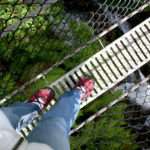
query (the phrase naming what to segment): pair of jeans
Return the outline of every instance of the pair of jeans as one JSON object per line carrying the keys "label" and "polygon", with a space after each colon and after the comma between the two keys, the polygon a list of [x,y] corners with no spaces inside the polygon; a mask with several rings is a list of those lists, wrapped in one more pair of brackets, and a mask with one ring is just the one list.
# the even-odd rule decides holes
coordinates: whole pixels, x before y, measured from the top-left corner
{"label": "pair of jeans", "polygon": [[[60,97],[58,101],[48,112],[44,114],[41,121],[39,122],[37,127],[31,132],[27,138],[28,142],[37,142],[49,145],[55,150],[68,150],[70,149],[69,138],[69,132],[73,124],[76,119],[80,109],[80,101],[81,103],[80,97],[81,91],[78,89],[73,89],[73,90],[66,92],[61,96]],[[23,104],[19,104],[4,108],[2,108],[3,113],[4,112],[14,128],[14,129],[17,127],[19,119],[24,115],[25,115],[34,111],[39,111],[39,107],[35,104],[31,103],[21,103]]]}

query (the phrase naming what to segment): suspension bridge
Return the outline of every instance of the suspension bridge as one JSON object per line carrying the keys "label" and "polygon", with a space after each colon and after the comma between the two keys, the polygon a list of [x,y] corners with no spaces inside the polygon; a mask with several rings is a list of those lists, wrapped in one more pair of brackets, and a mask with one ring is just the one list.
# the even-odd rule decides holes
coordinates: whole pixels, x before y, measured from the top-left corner
{"label": "suspension bridge", "polygon": [[[91,97],[81,103],[81,108],[85,107],[86,105],[95,100],[104,93],[109,90],[123,80],[128,76],[137,70],[150,61],[150,26],[150,18],[149,18],[118,39],[93,56],[66,74],[48,86],[50,86],[55,91],[56,95],[56,99],[66,91],[68,90],[68,91],[72,89],[75,85],[79,79],[81,77],[86,75],[91,76],[94,78],[95,82],[95,87]],[[55,103],[55,101],[52,101],[52,107]],[[30,129],[32,129],[32,126],[30,126]],[[27,131],[26,134],[28,133]]]}
{"label": "suspension bridge", "polygon": [[[54,99],[48,107],[49,110],[57,101],[57,98],[65,92],[71,90],[75,85],[79,78],[87,75],[92,77],[95,81],[95,87],[91,97],[87,99],[87,101],[82,102],[81,107],[82,108],[94,101],[99,97],[111,89],[146,64],[148,64],[150,60],[150,19],[149,17],[137,25],[132,29],[111,43],[82,63],[49,85],[55,91],[56,95],[56,99]],[[129,13],[125,12],[119,22],[115,22],[108,27],[103,29],[105,31],[100,31],[98,30],[95,37],[89,41],[87,41],[89,44],[96,40],[97,40],[105,35],[110,32],[118,26],[142,11],[147,7],[149,7],[149,1],[145,1],[141,6],[137,5],[133,11]],[[46,70],[10,94],[0,100],[0,105],[2,105],[11,99],[15,95],[22,91],[29,85],[38,80],[42,78],[45,80],[45,75],[49,72],[55,67],[59,65],[69,58],[73,56],[72,53],[64,58],[63,61],[57,63],[52,67]],[[125,94],[102,109],[94,115],[81,124],[75,129],[72,130],[70,134],[72,134],[77,131],[81,128],[87,123],[92,121],[96,117],[100,115],[106,111],[114,105],[118,103],[123,99],[130,93],[125,93]],[[28,135],[37,124],[43,114],[39,114],[39,118],[27,127],[21,130],[21,132],[24,137]],[[17,30],[19,24],[17,23],[5,28],[4,31],[0,36],[3,37],[12,30],[12,31]],[[89,20],[89,24],[91,24],[97,30],[100,26],[100,24],[96,26],[93,23],[99,20],[93,16],[100,13],[101,6],[92,16]],[[23,19],[27,19],[29,17],[36,17],[37,13],[32,15],[29,14]],[[80,46],[74,54],[79,52],[86,46]],[[138,85],[134,87],[130,90],[132,91],[136,90],[141,84],[136,84]],[[140,82],[146,82],[149,80],[149,76],[142,81]],[[48,3],[45,3],[44,10],[48,5]],[[106,13],[107,7],[106,7],[103,12],[103,15],[105,11]]]}

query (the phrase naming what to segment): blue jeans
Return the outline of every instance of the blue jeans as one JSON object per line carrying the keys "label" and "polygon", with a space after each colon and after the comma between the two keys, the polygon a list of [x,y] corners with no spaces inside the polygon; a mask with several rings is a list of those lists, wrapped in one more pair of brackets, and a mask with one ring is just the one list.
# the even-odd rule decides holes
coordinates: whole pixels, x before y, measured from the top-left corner
{"label": "blue jeans", "polygon": [[[72,91],[66,92],[59,99],[55,106],[52,107],[48,112],[44,114],[42,119],[38,124],[38,125],[29,135],[27,139],[30,142],[37,142],[49,145],[55,150],[68,150],[70,149],[69,140],[69,132],[73,124],[77,117],[78,113],[80,109],[80,97],[81,91],[77,89],[73,89]],[[22,116],[32,112],[36,110],[38,111],[39,110],[38,106],[32,103],[24,103],[22,104],[14,105],[10,107],[2,108],[3,111],[6,115],[10,121],[13,127],[16,128],[19,120]]]}

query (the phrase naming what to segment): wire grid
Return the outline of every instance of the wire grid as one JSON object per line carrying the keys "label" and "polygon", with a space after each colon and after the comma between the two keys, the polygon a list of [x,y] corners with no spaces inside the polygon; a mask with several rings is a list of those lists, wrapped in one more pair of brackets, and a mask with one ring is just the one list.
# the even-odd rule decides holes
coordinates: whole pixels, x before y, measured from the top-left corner
{"label": "wire grid", "polygon": [[[47,2],[49,1],[43,1],[43,3],[39,4],[31,2],[25,4],[21,4],[19,0],[12,3],[1,3],[1,6],[6,6],[7,8],[12,7],[9,9],[12,9],[12,13],[10,15],[9,14],[7,19],[5,18],[1,18],[1,37],[2,43],[7,46],[5,47],[11,51],[9,52],[13,51],[13,43],[16,43],[15,47],[16,46],[21,46],[21,42],[23,42],[23,44],[28,44],[29,41],[33,39],[37,35],[42,41],[42,36],[39,32],[40,30],[44,31],[44,33],[47,33],[47,27],[51,26],[50,33],[53,33],[53,36],[59,37],[61,39],[65,39],[65,41],[70,47],[68,48],[76,48],[82,45],[86,44],[86,42],[79,38],[78,40],[73,37],[70,31],[71,30],[66,27],[68,27],[66,22],[72,21],[76,21],[76,25],[80,25],[82,21],[85,24],[89,19],[89,15],[91,19],[87,24],[89,26],[88,30],[92,33],[90,38],[87,41],[91,39],[94,35],[100,33],[100,31],[97,31],[96,26],[92,24],[93,21],[90,15],[91,11],[89,11],[90,13],[82,14],[82,12],[79,16],[79,14],[75,15],[74,13],[72,14],[64,9],[63,8],[61,3],[57,1],[57,4],[53,4]],[[23,12],[23,16],[14,16],[18,13],[16,13],[17,9],[21,9],[16,7],[22,5],[21,10],[24,6],[27,7],[27,11]],[[54,16],[50,17],[50,12],[52,12],[53,6],[51,5],[54,5],[54,8],[60,7],[61,9],[55,14],[54,12]],[[36,24],[41,20],[39,19],[44,19],[49,21],[45,23],[46,27],[44,27],[43,24]],[[109,24],[104,24],[105,28],[107,28],[111,25],[115,23],[114,21]],[[42,43],[43,44],[44,44],[49,41],[49,37],[47,40]],[[57,15],[58,17],[61,13],[61,17],[57,20]],[[20,35],[19,33],[20,31],[25,31]],[[34,48],[31,48],[30,51],[34,51]],[[138,7],[143,4],[139,3],[141,4],[136,7],[137,9]],[[120,16],[116,13],[118,17],[120,20]],[[48,11],[48,14],[44,13]],[[83,16],[86,15],[85,19]],[[143,5],[146,2],[144,1]],[[109,22],[109,18],[107,21]],[[38,78],[40,78],[39,75]],[[35,19],[38,18],[37,20]],[[56,24],[55,22],[56,19]],[[93,27],[92,29],[90,28]],[[118,19],[117,20],[118,23]]]}
{"label": "wire grid", "polygon": [[[35,40],[38,36],[38,41],[41,42],[40,49],[44,49],[44,45],[50,41],[54,40],[54,46],[51,51],[57,49],[58,42],[57,40],[55,44],[55,39],[63,40],[63,45],[67,50],[64,54],[65,57],[61,60],[59,59],[53,66],[46,70],[43,74],[39,74],[37,77],[32,79],[18,90],[14,91],[12,95],[16,95],[20,91],[24,89],[27,86],[40,79],[55,67],[61,64],[66,60],[82,50],[89,44],[88,42],[96,35],[101,33],[105,29],[106,29],[117,22],[122,18],[138,8],[143,5],[147,3],[148,1],[112,1],[111,3],[107,0],[99,2],[88,2],[86,6],[87,9],[81,9],[83,7],[81,2],[81,6],[74,5],[72,12],[72,5],[67,5],[66,1],[50,1],[52,0],[34,1],[26,0],[22,1],[18,0],[11,1],[13,2],[5,1],[1,1],[0,6],[3,11],[0,18],[0,31],[1,29],[0,35],[1,39],[0,40],[1,43],[8,51],[7,55],[9,60],[9,55],[15,51],[16,47],[20,47],[25,46],[27,47],[26,51],[38,53],[39,49],[36,50],[36,47],[29,46],[32,41],[36,44]],[[89,34],[88,38],[84,39],[87,32]],[[79,32],[86,27],[85,32]],[[114,15],[118,18],[111,19]],[[11,96],[5,97],[10,100]],[[46,35],[46,39],[45,37],[43,41],[43,35]],[[18,14],[18,13],[22,8],[22,12]],[[77,27],[79,31],[74,31]],[[98,28],[103,29],[98,32]],[[88,6],[92,3],[92,7]],[[120,11],[124,9],[126,11]],[[76,34],[80,34],[77,37]],[[114,9],[119,8],[121,9]],[[85,4],[85,2],[82,3]]]}
{"label": "wire grid", "polygon": [[[141,6],[149,2],[149,0],[128,0],[130,1],[125,0],[115,1],[117,0],[109,1],[111,0],[95,1],[90,0],[86,2],[84,0],[77,4],[78,0],[69,2],[64,0],[60,2],[64,3],[62,5],[55,14],[55,16],[54,17],[51,13],[53,5],[61,1],[56,0],[44,0],[40,1],[24,0],[23,1],[19,0],[15,0],[11,2],[10,2],[6,0],[0,2],[1,8],[8,12],[9,10],[11,11],[7,14],[2,13],[1,20],[1,37],[2,37],[7,34],[6,33],[15,32],[21,28],[22,29],[23,24],[27,22],[28,20],[32,19],[32,24],[30,25],[35,25],[35,21],[38,16],[44,17],[44,19],[48,19],[50,24],[54,24],[52,25],[55,26],[53,30],[57,33],[62,34],[66,33],[66,27],[70,19],[77,21],[81,19],[86,21],[87,22],[95,29],[98,34],[111,25],[117,22],[122,18],[126,16]],[[62,17],[59,22],[58,20],[58,23],[54,22],[52,23],[61,13]],[[17,13],[19,9],[23,9],[23,12],[21,14],[17,14]],[[13,35],[14,38],[16,36],[15,33]],[[29,29],[33,26],[31,26],[27,28]],[[64,9],[66,10],[64,13]],[[38,29],[39,30],[40,26]]]}
{"label": "wire grid", "polygon": [[89,24],[94,28],[96,33],[98,34],[105,30],[105,29],[110,27],[111,25],[119,22],[121,18],[125,17],[126,16],[130,13],[137,9],[138,7],[143,5],[147,3],[149,3],[149,1],[145,0],[131,0],[125,1],[127,0],[119,0],[121,1],[112,0],[110,3],[110,0],[106,0],[106,1],[103,0],[103,4],[102,1],[98,1],[98,9],[96,11],[92,11],[91,14],[92,14],[92,18],[90,19]]}
{"label": "wire grid", "polygon": [[[122,150],[126,149],[135,150],[144,150],[150,148],[150,103],[149,105],[150,99],[150,74],[145,78],[141,71],[137,71],[109,92],[99,98],[98,101],[87,107],[86,110],[81,110],[77,123],[74,128],[69,134],[72,134],[71,141],[71,150],[77,149],[81,150],[84,149],[89,150],[93,149],[100,150]],[[144,67],[146,68],[149,67],[149,64]]]}
{"label": "wire grid", "polygon": [[[27,136],[29,131],[31,131],[33,129],[34,126],[32,127],[30,126],[24,130],[25,132],[24,132],[25,134],[22,135],[26,136],[26,133],[27,133]],[[144,49],[143,49],[144,50]],[[114,102],[113,103],[114,103]],[[104,104],[104,103],[103,103]],[[105,109],[106,109],[106,108]],[[27,129],[27,130],[26,130]],[[26,132],[27,131],[27,132]]]}

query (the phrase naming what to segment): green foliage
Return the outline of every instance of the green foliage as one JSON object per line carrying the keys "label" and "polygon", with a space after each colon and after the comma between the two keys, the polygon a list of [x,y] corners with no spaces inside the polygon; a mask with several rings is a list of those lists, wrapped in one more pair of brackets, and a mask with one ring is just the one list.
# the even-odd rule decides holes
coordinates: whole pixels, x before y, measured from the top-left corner
{"label": "green foliage", "polygon": [[72,22],[71,20],[69,25],[72,31],[73,35],[73,37],[76,39],[74,40],[79,42],[79,44],[84,43],[91,39],[91,37],[92,37],[94,32],[86,23],[82,22],[78,23],[80,22],[73,21]]}
{"label": "green foliage", "polygon": [[90,58],[90,56],[94,55],[94,54],[102,49],[102,47],[101,47],[99,42],[97,40],[96,42],[89,44],[86,48],[82,49],[80,53],[76,54],[76,56],[72,58],[67,60],[64,65],[64,69],[67,70],[69,70],[73,68],[89,58]]}
{"label": "green foliage", "polygon": [[126,106],[125,104],[120,104],[114,108],[104,113],[106,114],[97,120],[98,121],[92,122],[84,127],[78,134],[71,137],[71,149],[74,150],[96,150],[94,149],[101,150],[135,150],[137,149],[137,145],[133,144],[135,135],[131,134],[130,131],[122,127],[125,126],[125,122],[119,120],[123,120],[124,117],[122,112],[123,112]]}
{"label": "green foliage", "polygon": [[[33,93],[39,89],[47,86],[51,83],[56,80],[64,74],[64,70],[60,68],[57,68],[53,69],[50,73],[45,76],[45,79],[43,79],[43,78],[34,83],[29,86],[27,87],[29,88],[24,89],[23,92],[20,92],[10,100],[9,101],[7,104],[8,105],[14,103],[14,101],[17,102],[23,101],[23,102],[30,97]],[[33,66],[33,68],[31,69],[35,70],[33,69],[37,70],[34,68],[39,68],[38,66],[41,64],[37,64],[37,66]],[[28,78],[26,77],[31,75],[28,75],[28,73],[27,71],[24,75],[24,78]]]}
{"label": "green foliage", "polygon": [[89,105],[85,108],[82,109],[79,115],[79,120],[80,118],[80,117],[89,116],[89,115],[97,112],[100,108],[104,107],[114,100],[118,98],[120,95],[121,97],[122,92],[121,91],[117,91],[113,93],[108,92],[103,95],[95,101]]}
{"label": "green foliage", "polygon": [[103,95],[99,98],[94,101],[85,107],[80,110],[78,117],[74,125],[75,128],[80,122],[85,120],[85,119],[89,117],[98,111],[102,108],[104,107],[114,100],[118,98],[122,95],[122,93],[119,89],[118,91],[116,91],[112,93],[108,92]]}
{"label": "green foliage", "polygon": [[[124,120],[124,116],[123,113],[126,107],[126,104],[122,103],[122,104],[115,106],[108,111],[103,114],[105,115],[101,115],[101,117],[92,122],[87,125],[76,134],[71,137],[71,149],[74,150],[85,150],[83,149],[90,150],[95,150],[95,148],[99,150],[135,150],[137,149],[137,145],[132,143],[134,143],[135,135],[133,135],[130,131],[125,128],[126,124],[123,120]],[[120,91],[115,91],[117,92],[110,93],[108,92],[92,103],[85,108],[83,108],[80,112],[77,120],[75,125],[73,126],[75,127],[87,118],[94,114],[95,113],[99,110],[107,105],[115,99],[121,96],[122,92]]]}
{"label": "green foliage", "polygon": [[32,95],[32,93],[33,93],[37,90],[43,87],[46,87],[47,86],[54,81],[60,77],[64,74],[64,70],[60,68],[55,68],[55,69],[50,72],[50,73],[45,76],[45,80],[41,79],[36,82],[28,87],[25,91],[26,95],[26,97],[28,97]]}
{"label": "green foliage", "polygon": [[[24,19],[25,15],[30,14],[37,9],[37,5],[23,5],[25,4],[15,5],[10,4],[8,5],[0,5],[1,9],[0,10],[0,19],[4,19],[4,26],[13,26],[17,25],[21,21],[16,31],[7,33],[4,37],[0,39],[0,59],[3,60],[7,65],[8,63],[7,72],[11,73],[16,81],[22,83],[28,80],[44,69],[45,69],[63,58],[81,43],[85,43],[86,41],[90,39],[93,33],[92,29],[85,23],[80,21],[67,20],[64,17],[65,12],[62,3],[59,2],[52,5],[42,12],[45,15],[40,15],[33,18],[28,18]],[[57,33],[62,21],[66,21],[68,24],[68,29],[64,32],[65,34],[60,36],[59,32]],[[68,41],[67,33],[71,33],[73,41]],[[87,55],[90,56],[90,50],[87,50],[89,54]],[[86,53],[81,57],[85,57]],[[68,63],[69,66],[65,68],[70,68]],[[76,60],[75,59],[74,64],[75,64]]]}
{"label": "green foliage", "polygon": [[[69,20],[67,15],[65,14],[64,7],[60,1],[50,6],[46,10],[42,10],[37,16],[29,17],[25,18],[28,12],[28,15],[37,10],[37,5],[26,5],[22,4],[18,5],[14,5],[17,0],[8,0],[9,5],[0,5],[0,30],[4,30],[8,26],[14,27],[19,24],[16,31],[13,31],[6,34],[0,40],[0,64],[4,64],[5,68],[0,77],[0,98],[6,95],[16,88],[20,86],[25,82],[29,80],[58,61],[62,60],[67,54],[74,52],[74,49],[79,47],[83,45],[93,37],[94,32],[92,28],[88,26],[88,24],[75,18],[75,19],[72,18]],[[124,118],[121,114],[124,108],[124,105],[121,106],[114,109],[117,113],[116,117],[107,117],[101,118],[101,120],[90,124],[77,136],[72,137],[72,149],[78,150],[83,149],[95,150],[95,147],[106,150],[109,148],[112,150],[119,149],[123,150],[134,149],[130,144],[125,144],[121,145],[117,140],[123,141],[126,143],[132,142],[133,138],[129,131],[121,128],[114,128],[118,125],[120,126],[125,125],[120,122],[115,121]],[[56,68],[47,75],[46,76],[46,80],[40,79],[35,83],[31,85],[26,89],[22,92],[18,94],[10,100],[8,104],[14,103],[16,101],[23,101],[31,96],[33,92],[40,88],[44,87],[52,82],[77,65],[84,61],[97,52],[103,48],[97,40],[96,42],[88,44],[86,48],[82,49],[82,52],[67,61],[63,65],[58,68]],[[113,93],[113,97],[108,93],[91,105],[86,108],[88,109],[83,109],[79,115],[78,122],[82,120],[86,117],[95,112],[100,108],[109,103],[113,99],[119,96],[120,92]],[[65,23],[64,33],[62,35],[62,26],[61,22]],[[111,140],[111,145],[104,144],[102,143],[106,143]],[[93,138],[93,131],[94,131],[95,135]],[[3,0],[2,2],[7,2]],[[107,41],[103,41],[104,43]]]}
{"label": "green foliage", "polygon": [[148,12],[149,14],[150,10],[150,6],[149,6],[145,8],[144,11],[144,12]]}
{"label": "green foliage", "polygon": [[10,91],[14,90],[15,86],[16,86],[15,82],[12,77],[10,73],[9,74],[5,74],[0,80],[0,96],[1,98],[5,96],[6,94],[12,92]]}

